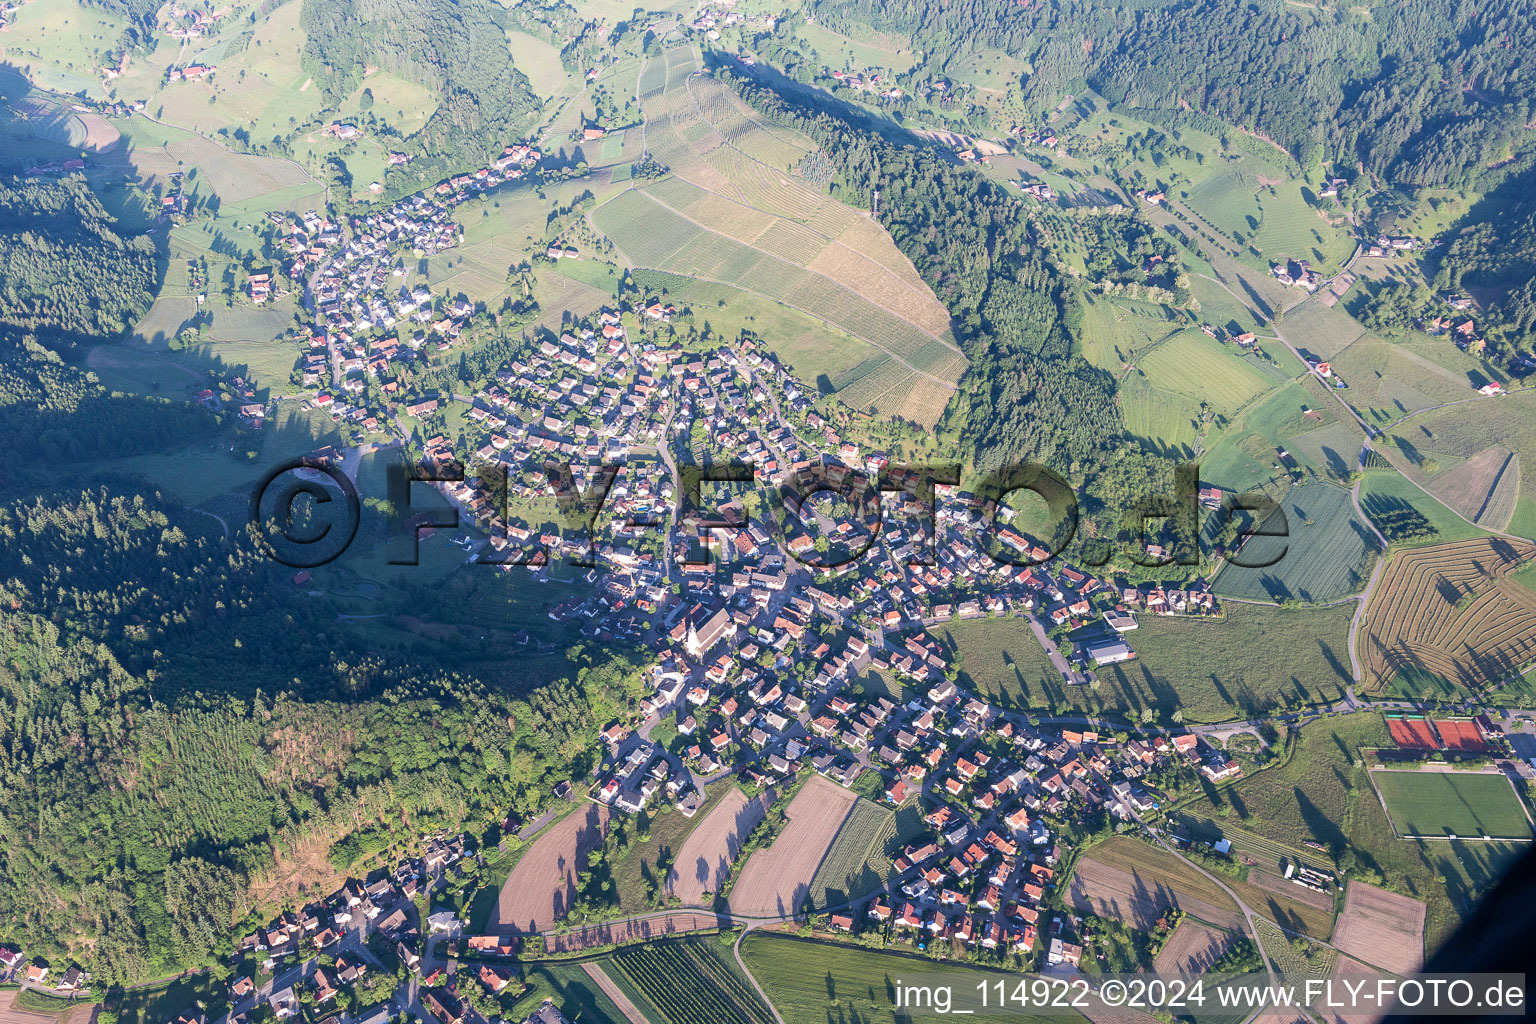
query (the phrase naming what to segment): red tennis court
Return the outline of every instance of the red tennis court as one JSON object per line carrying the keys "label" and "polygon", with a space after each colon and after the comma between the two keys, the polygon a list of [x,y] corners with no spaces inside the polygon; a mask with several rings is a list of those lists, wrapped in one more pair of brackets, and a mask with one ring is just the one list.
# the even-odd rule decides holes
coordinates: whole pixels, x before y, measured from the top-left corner
{"label": "red tennis court", "polygon": [[1434,726],[1444,741],[1446,747],[1453,750],[1482,752],[1487,750],[1487,745],[1476,723],[1469,720],[1434,720]]}
{"label": "red tennis court", "polygon": [[1422,718],[1388,718],[1387,723],[1392,738],[1400,747],[1430,749],[1435,749],[1440,746],[1440,742],[1429,722]]}

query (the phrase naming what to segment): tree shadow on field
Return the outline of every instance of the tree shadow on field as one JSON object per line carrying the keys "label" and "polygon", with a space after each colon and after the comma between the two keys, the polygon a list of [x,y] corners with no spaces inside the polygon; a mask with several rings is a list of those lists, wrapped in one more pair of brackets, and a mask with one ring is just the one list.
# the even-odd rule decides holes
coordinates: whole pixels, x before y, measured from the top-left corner
{"label": "tree shadow on field", "polygon": [[1324,812],[1316,806],[1300,787],[1293,787],[1293,795],[1297,802],[1303,820],[1317,841],[1328,847],[1335,861],[1349,845],[1346,836],[1336,823]]}

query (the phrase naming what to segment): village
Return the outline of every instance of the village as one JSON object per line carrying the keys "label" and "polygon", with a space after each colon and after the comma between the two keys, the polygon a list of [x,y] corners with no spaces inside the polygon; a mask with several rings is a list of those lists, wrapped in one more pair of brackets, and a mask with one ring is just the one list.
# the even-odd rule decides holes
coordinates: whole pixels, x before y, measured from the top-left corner
{"label": "village", "polygon": [[[469,477],[434,485],[484,537],[479,555],[505,573],[544,574],[558,557],[589,563],[592,592],[549,613],[594,639],[625,639],[649,650],[651,691],[632,720],[611,722],[602,733],[609,755],[592,778],[572,781],[569,796],[633,816],[671,805],[691,817],[715,781],[791,789],[817,777],[890,806],[920,805],[925,832],[906,844],[891,885],[825,916],[833,932],[878,932],[919,947],[954,940],[984,956],[1008,953],[1072,964],[1083,954],[1072,919],[1050,911],[1051,880],[1072,843],[1107,827],[1132,828],[1175,787],[1231,778],[1242,768],[1194,733],[1106,734],[1091,718],[1048,724],[967,693],[929,627],[955,620],[1006,617],[1037,638],[1067,686],[1091,686],[1099,669],[1133,659],[1138,615],[1222,615],[1206,586],[1129,585],[1063,562],[1010,525],[1013,509],[948,486],[925,505],[918,473],[891,470],[888,454],[847,440],[815,405],[815,393],[751,338],[690,350],[671,328],[687,311],[654,296],[621,303],[532,336],[482,390],[456,395],[404,393],[397,367],[450,351],[485,318],[476,308],[403,282],[406,263],[458,245],[454,206],[537,165],[539,151],[517,143],[496,163],[342,224],[317,214],[272,216],[282,274],[251,274],[245,289],[257,305],[285,285],[303,289],[314,320],[294,368],[311,404],[358,432],[418,437],[427,463]],[[423,854],[287,913],[236,940],[226,1024],[325,1016],[336,1005],[355,1011],[342,1019],[372,1024],[404,1009],[449,1024],[494,1017],[495,998],[521,988],[515,957],[528,935],[463,935],[463,921],[432,909],[432,898],[475,852],[465,837],[424,837]],[[883,481],[882,513],[860,519],[826,491],[791,498],[781,528],[748,515],[748,491],[686,503],[679,463],[698,455],[751,468],[755,484],[779,489],[813,475],[833,488],[857,477]],[[587,494],[614,462],[600,534],[563,534],[542,510],[561,489]],[[90,982],[78,967],[53,968],[7,949],[0,960],[33,987],[76,993]],[[472,437],[458,448],[433,426],[447,403],[464,405]],[[476,483],[493,473],[505,476],[505,502],[498,506]],[[209,1017],[195,1005],[169,1024],[203,1024]],[[247,428],[261,429],[265,408],[241,407]],[[560,1011],[546,1002],[530,1020],[558,1024]],[[890,692],[866,687],[871,672],[896,683]],[[1220,503],[1220,491],[1206,487],[1202,505]],[[543,258],[578,256],[561,245]]]}
{"label": "village", "polygon": [[[847,440],[818,410],[811,390],[750,337],[702,351],[686,349],[671,329],[678,307],[650,297],[566,321],[562,333],[538,332],[481,390],[468,394],[403,394],[396,385],[391,364],[451,349],[481,313],[418,287],[393,286],[407,254],[417,257],[455,245],[452,206],[536,164],[537,150],[513,144],[499,166],[460,176],[353,223],[345,244],[332,226],[310,216],[289,226],[290,277],[310,276],[315,322],[298,369],[316,407],[365,431],[393,429],[409,439],[416,419],[424,458],[445,479],[433,485],[484,535],[478,558],[508,572],[541,575],[559,557],[591,565],[592,594],[565,602],[549,614],[594,639],[640,642],[652,652],[654,693],[641,704],[642,723],[611,723],[612,766],[591,785],[593,799],[631,814],[664,801],[695,808],[707,779],[745,766],[789,776],[806,763],[850,786],[865,770],[882,776],[881,792],[917,791],[940,755],[918,743],[943,713],[967,705],[973,731],[997,714],[958,690],[946,654],[926,629],[946,621],[1008,616],[1036,635],[1067,686],[1089,686],[1097,668],[1135,659],[1130,637],[1141,614],[1211,616],[1222,612],[1203,580],[1186,587],[1120,584],[1063,562],[1010,526],[1014,510],[952,487],[925,506],[917,473],[890,472],[888,454]],[[747,514],[750,488],[727,495],[687,495],[679,465],[704,453],[714,463],[750,467],[754,484],[791,494],[782,524]],[[932,698],[929,716],[900,714],[890,700],[854,704],[839,691],[871,667]],[[605,494],[599,532],[560,531],[549,511],[551,495],[593,493]],[[832,516],[831,490],[850,478],[881,479],[880,517]],[[432,427],[448,402],[466,406],[466,439],[459,448]],[[646,737],[662,721],[691,742],[669,752]],[[390,328],[406,316],[420,326],[402,350]],[[808,475],[829,481],[829,489],[795,498],[794,487]],[[356,401],[375,385],[394,413]],[[493,475],[505,482],[502,504],[480,483]],[[1222,492],[1208,487],[1198,496],[1206,510],[1219,506]],[[602,466],[622,466],[603,481]]]}

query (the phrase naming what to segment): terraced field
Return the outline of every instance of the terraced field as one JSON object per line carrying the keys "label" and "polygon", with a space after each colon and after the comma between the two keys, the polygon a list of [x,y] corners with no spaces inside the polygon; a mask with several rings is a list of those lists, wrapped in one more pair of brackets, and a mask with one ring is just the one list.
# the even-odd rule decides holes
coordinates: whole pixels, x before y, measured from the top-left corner
{"label": "terraced field", "polygon": [[1397,674],[1433,676],[1473,690],[1513,674],[1536,657],[1536,594],[1510,580],[1509,575],[1536,556],[1536,545],[1499,538],[1485,538],[1397,553],[1381,578],[1366,614],[1359,647],[1372,690],[1381,691]]}
{"label": "terraced field", "polygon": [[631,261],[640,266],[660,266],[704,231],[700,227],[673,213],[666,207],[639,190],[631,189],[620,194],[594,212],[593,219],[599,229],[612,240]]}
{"label": "terraced field", "polygon": [[937,421],[967,363],[950,332],[948,312],[880,227],[796,175],[793,168],[816,147],[808,138],[763,120],[722,84],[698,70],[696,55],[688,45],[677,45],[650,59],[640,77],[647,147],[673,174],[620,194],[594,211],[593,221],[633,265],[731,286],[784,303],[879,348],[888,358],[841,379],[838,396],[855,409],[877,408],[927,425]]}

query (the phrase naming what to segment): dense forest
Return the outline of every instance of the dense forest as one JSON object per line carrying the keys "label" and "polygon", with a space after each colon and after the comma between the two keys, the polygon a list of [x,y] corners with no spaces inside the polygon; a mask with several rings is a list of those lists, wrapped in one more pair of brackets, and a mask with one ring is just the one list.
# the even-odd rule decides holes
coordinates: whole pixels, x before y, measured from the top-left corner
{"label": "dense forest", "polygon": [[535,809],[553,784],[597,757],[596,730],[621,704],[632,667],[615,659],[585,668],[577,681],[554,684],[521,699],[490,692],[469,678],[384,671],[368,702],[306,701],[265,694],[156,702],[149,682],[123,669],[107,648],[84,639],[67,644],[47,618],[5,610],[0,621],[0,827],[4,832],[0,905],[7,937],[41,953],[80,958],[106,983],[161,976],[229,954],[235,925],[254,922],[309,882],[331,842],[358,830],[393,831],[401,838],[429,829],[470,827],[479,835],[489,821]]}
{"label": "dense forest", "polygon": [[94,376],[74,362],[83,344],[114,338],[140,319],[149,308],[158,279],[154,246],[146,236],[124,238],[83,177],[72,176],[56,180],[0,181],[0,435],[7,439],[0,451],[0,466],[12,475],[29,464],[94,459],[158,449],[213,427],[214,416],[201,407],[109,393]]}
{"label": "dense forest", "polygon": [[420,134],[424,152],[456,172],[484,162],[529,128],[540,105],[525,76],[509,61],[504,28],[505,12],[492,0],[304,0],[300,18],[307,37],[303,57],[305,68],[333,101],[348,96],[361,85],[366,66],[376,66],[427,86],[437,97],[438,108]]}
{"label": "dense forest", "polygon": [[330,844],[360,830],[409,836],[434,827],[484,829],[507,814],[533,813],[556,782],[585,769],[598,754],[597,728],[624,713],[644,690],[637,666],[616,653],[570,652],[571,678],[529,693],[495,691],[469,676],[401,654],[377,657],[278,590],[285,575],[240,534],[225,542],[216,523],[158,499],[102,488],[82,493],[53,492],[0,506],[0,871],[4,935],[38,953],[79,958],[106,982],[157,977],[229,953],[235,923],[261,915],[311,881]]}
{"label": "dense forest", "polygon": [[1120,515],[1151,488],[1171,491],[1173,462],[1148,452],[1126,435],[1112,378],[1083,359],[1074,345],[1082,314],[1075,284],[1059,278],[1029,241],[1029,224],[1020,200],[995,183],[960,166],[932,147],[902,144],[853,123],[854,114],[837,113],[830,104],[804,105],[722,64],[715,72],[764,115],[808,134],[837,167],[834,189],[850,205],[868,208],[874,189],[880,189],[879,219],[951,313],[953,328],[971,362],[938,429],[982,473],[1024,463],[1046,464],[1082,487],[1080,496],[1087,532],[1105,537],[1124,536]]}
{"label": "dense forest", "polygon": [[0,330],[11,340],[23,332],[33,334],[51,347],[66,348],[84,339],[117,335],[138,321],[148,309],[157,283],[154,244],[146,237],[123,238],[82,175],[53,180],[0,181]]}
{"label": "dense forest", "polygon": [[1526,346],[1536,334],[1536,167],[1517,174],[1475,206],[1468,223],[1450,243],[1440,261],[1435,286],[1453,291],[1466,285],[1485,290],[1492,303],[1479,323],[1492,344],[1502,349]]}
{"label": "dense forest", "polygon": [[920,0],[894,5],[877,0],[812,0],[818,21],[858,39],[872,30],[915,40],[936,72],[985,46],[1027,59],[1031,69],[1020,84],[1025,100],[1042,114],[1063,96],[1089,87],[1127,108],[1203,112],[1274,140],[1305,163],[1327,158],[1361,166],[1397,184],[1465,186],[1480,181],[1523,135],[1535,102],[1528,85],[1536,71],[1536,8],[1522,0],[1423,0],[1336,7],[1290,4],[1280,0],[1130,0],[1112,5],[1086,0],[1023,4],[994,0]]}

